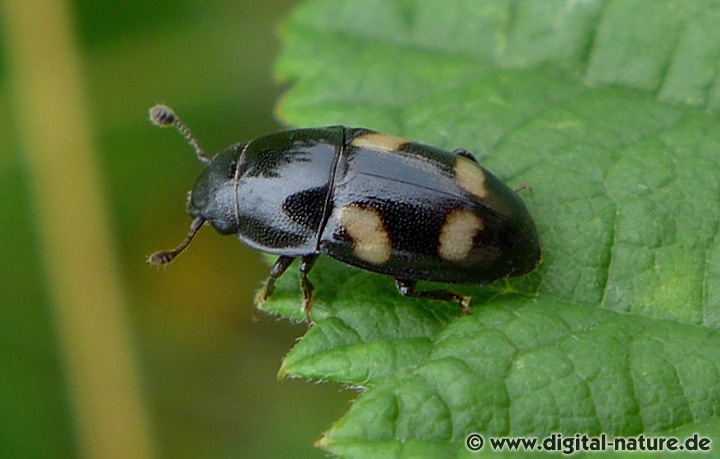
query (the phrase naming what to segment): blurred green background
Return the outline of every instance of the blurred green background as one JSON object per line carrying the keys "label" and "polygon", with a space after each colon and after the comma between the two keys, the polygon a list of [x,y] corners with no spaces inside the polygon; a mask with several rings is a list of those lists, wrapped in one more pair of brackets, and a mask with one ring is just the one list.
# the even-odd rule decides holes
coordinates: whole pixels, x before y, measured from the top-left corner
{"label": "blurred green background", "polygon": [[[131,356],[135,363],[150,445],[158,457],[324,457],[311,443],[346,410],[353,393],[335,385],[317,385],[302,381],[277,381],[276,374],[282,358],[306,328],[263,315],[258,322],[251,319],[252,297],[269,269],[260,256],[233,239],[204,229],[187,252],[166,269],[155,269],[143,263],[146,256],[156,250],[173,248],[186,234],[190,220],[185,213],[185,196],[202,167],[179,134],[149,125],[146,109],[160,101],[172,106],[196,134],[205,150],[213,154],[233,143],[280,129],[271,112],[283,88],[272,78],[272,62],[278,51],[277,28],[293,6],[293,1],[166,0],[76,0],[68,3],[72,40],[80,59],[81,87],[97,161],[102,202],[109,217],[109,246],[121,288]],[[13,8],[1,9],[0,104],[0,288],[1,307],[0,340],[0,457],[74,457],[82,454],[75,402],[68,388],[68,357],[61,343],[53,291],[48,282],[42,242],[48,236],[38,223],[37,198],[18,119],[22,101],[9,42]],[[90,279],[95,274],[81,263],[64,267]],[[57,174],[74,174],[60,163],[55,166]],[[32,9],[36,2],[16,3]],[[51,109],[54,100],[42,101]]]}

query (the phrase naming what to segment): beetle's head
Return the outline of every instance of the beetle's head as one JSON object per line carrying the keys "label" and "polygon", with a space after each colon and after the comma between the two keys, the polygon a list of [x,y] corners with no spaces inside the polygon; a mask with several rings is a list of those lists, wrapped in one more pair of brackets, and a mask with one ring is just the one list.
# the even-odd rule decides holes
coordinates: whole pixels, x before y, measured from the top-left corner
{"label": "beetle's head", "polygon": [[224,235],[238,233],[238,226],[235,191],[237,161],[241,150],[237,146],[233,146],[215,156],[212,161],[199,177],[188,197],[187,208],[189,215],[194,218],[202,218],[209,222],[219,233]]}
{"label": "beetle's head", "polygon": [[147,260],[150,264],[163,265],[169,263],[186,248],[203,225],[208,221],[220,234],[232,234],[238,231],[234,184],[238,157],[241,150],[238,146],[231,147],[212,158],[205,155],[191,131],[175,114],[170,108],[163,105],[155,105],[149,112],[151,121],[160,127],[173,126],[187,139],[195,151],[197,158],[207,166],[198,179],[193,189],[189,194],[187,208],[189,214],[193,219],[189,233],[185,240],[173,250],[158,252],[150,256]]}

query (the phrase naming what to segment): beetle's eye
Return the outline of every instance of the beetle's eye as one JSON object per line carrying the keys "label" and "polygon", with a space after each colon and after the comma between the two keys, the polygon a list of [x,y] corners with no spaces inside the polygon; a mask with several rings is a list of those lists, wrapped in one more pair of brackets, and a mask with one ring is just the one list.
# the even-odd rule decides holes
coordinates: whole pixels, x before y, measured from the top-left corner
{"label": "beetle's eye", "polygon": [[237,160],[232,160],[230,163],[228,172],[227,177],[228,178],[234,178],[237,168],[237,164],[238,164]]}

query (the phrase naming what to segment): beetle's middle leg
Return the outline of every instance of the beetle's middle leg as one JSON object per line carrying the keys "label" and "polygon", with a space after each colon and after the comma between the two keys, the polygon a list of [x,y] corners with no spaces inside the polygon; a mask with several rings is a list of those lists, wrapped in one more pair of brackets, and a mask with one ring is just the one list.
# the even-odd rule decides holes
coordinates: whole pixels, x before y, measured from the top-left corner
{"label": "beetle's middle leg", "polygon": [[318,257],[317,254],[303,256],[301,259],[300,272],[301,289],[303,294],[303,310],[309,322],[310,320],[309,315],[312,308],[312,298],[314,287],[307,277],[307,275],[314,265]]}
{"label": "beetle's middle leg", "polygon": [[417,281],[404,280],[400,279],[396,279],[395,282],[396,287],[400,294],[404,296],[427,298],[432,299],[448,301],[456,301],[460,306],[463,312],[466,313],[470,313],[470,303],[471,297],[445,290],[422,291],[420,292],[416,291],[415,288]]}
{"label": "beetle's middle leg", "polygon": [[274,290],[275,281],[286,271],[295,259],[297,257],[287,256],[280,256],[276,261],[271,269],[270,274],[263,288],[256,298],[255,305],[256,308],[260,308],[270,297]]}

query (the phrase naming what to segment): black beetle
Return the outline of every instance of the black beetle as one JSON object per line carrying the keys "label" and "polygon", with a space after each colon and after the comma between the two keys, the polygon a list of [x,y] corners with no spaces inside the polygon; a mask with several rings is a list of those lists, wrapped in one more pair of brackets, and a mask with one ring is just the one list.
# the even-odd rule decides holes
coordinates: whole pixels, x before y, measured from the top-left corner
{"label": "black beetle", "polygon": [[221,235],[235,234],[250,247],[279,256],[258,299],[258,307],[271,296],[276,281],[297,257],[301,257],[300,274],[304,311],[309,317],[313,287],[307,276],[318,256],[325,254],[351,265],[394,277],[397,289],[402,295],[457,301],[466,313],[469,308],[470,297],[445,290],[415,291],[417,280],[459,284],[486,284],[505,277],[523,275],[534,270],[540,259],[540,246],[535,225],[523,202],[515,192],[479,164],[466,150],[458,149],[452,152],[366,129],[337,126],[288,130],[234,145],[212,158],[205,155],[191,132],[169,107],[158,105],[150,110],[150,119],[159,126],[174,125],[192,145],[199,160],[208,166],[200,176],[188,198],[188,212],[193,219],[189,235],[175,250],[152,254],[147,261],[153,264],[167,264],[185,249],[202,226],[208,221]]}

